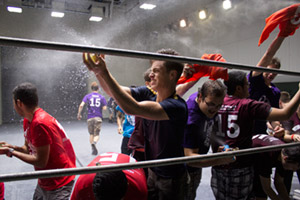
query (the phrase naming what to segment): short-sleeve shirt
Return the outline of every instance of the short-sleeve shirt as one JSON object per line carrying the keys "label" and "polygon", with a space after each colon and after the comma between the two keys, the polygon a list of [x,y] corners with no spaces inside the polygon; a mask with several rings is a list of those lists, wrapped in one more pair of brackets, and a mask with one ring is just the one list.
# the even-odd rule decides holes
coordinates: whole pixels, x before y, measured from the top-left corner
{"label": "short-sleeve shirt", "polygon": [[[218,113],[219,117],[218,128],[219,128],[216,132],[216,139],[214,142],[213,151],[217,153],[218,146],[226,144],[233,148],[237,147],[240,149],[252,148],[252,131],[254,120],[257,119],[266,120],[269,115],[271,109],[270,105],[263,102],[259,102],[251,99],[242,99],[232,96],[227,95],[224,99],[224,102]],[[239,168],[244,167],[251,166],[251,161],[250,157],[246,156],[239,156],[235,162],[225,167],[234,168]]]}
{"label": "short-sleeve shirt", "polygon": [[[184,130],[187,120],[188,113],[187,112],[187,107],[185,101],[175,93],[163,101],[159,102],[162,107],[167,114],[170,120],[151,120],[143,119],[143,128],[145,139],[145,159],[149,160],[171,158],[184,156],[183,147],[182,148]],[[155,167],[151,168],[156,174],[156,175],[167,178],[171,178],[179,176],[184,173],[184,164],[179,164],[177,165],[166,166],[160,167]],[[156,95],[153,95],[153,92],[145,86],[136,88],[132,88],[131,91],[132,96],[138,101],[142,101],[146,100],[151,101],[156,101]]]}
{"label": "short-sleeve shirt", "polygon": [[87,119],[98,117],[102,118],[102,108],[107,105],[107,103],[105,97],[100,94],[96,92],[91,92],[93,93],[88,94],[84,97],[82,101],[86,103],[87,104],[88,114]]}
{"label": "short-sleeve shirt", "polygon": [[[126,177],[127,178],[128,186],[126,193],[123,200],[147,200],[147,189],[146,178],[143,169],[129,169],[127,170],[122,170]],[[71,196],[71,200],[96,200],[93,191],[93,181],[97,173],[93,173],[91,174],[86,174],[80,175],[76,182]],[[119,153],[114,153],[110,152],[108,153],[104,153],[96,157],[88,166],[96,166],[97,163],[100,163],[102,165],[110,165],[114,164],[127,163],[136,162],[135,159],[127,155]]]}
{"label": "short-sleeve shirt", "polygon": [[[280,174],[283,178],[284,174],[284,170],[282,165],[278,158],[280,155],[281,151],[280,150],[278,151],[272,151],[256,154],[254,155],[255,159],[254,158],[255,164],[255,168],[259,175],[264,177],[269,178],[272,173],[272,168],[276,167],[276,172]],[[253,136],[252,141],[253,139],[253,147],[260,147],[276,145],[284,144],[284,142],[277,138],[268,135],[262,134],[257,135]]]}
{"label": "short-sleeve shirt", "polygon": [[118,106],[117,105],[116,110],[117,110],[124,114],[125,116],[124,122],[123,125],[123,136],[129,138],[130,138],[132,133],[134,129],[135,123],[135,116],[131,115],[129,115],[125,114],[123,110]]}
{"label": "short-sleeve shirt", "polygon": [[[69,139],[65,133],[62,126],[57,122],[58,121],[40,108],[35,111],[32,121],[30,123],[25,117],[23,124],[24,132],[24,136],[28,144],[30,154],[36,154],[36,148],[41,146],[50,145],[50,152],[48,162],[45,168],[39,168],[34,166],[35,170],[44,170],[66,168],[71,168],[76,167],[75,165],[76,159],[73,147]],[[38,179],[38,183],[40,187],[46,190],[53,190],[61,187],[67,184],[75,178],[74,174],[73,176],[66,176],[50,178],[44,178]]]}
{"label": "short-sleeve shirt", "polygon": [[187,125],[184,132],[184,141],[183,146],[184,148],[199,149],[199,154],[205,154],[209,151],[210,143],[210,135],[212,131],[215,120],[216,122],[217,115],[213,118],[209,118],[201,111],[197,102],[196,101],[198,92],[192,94],[187,101],[188,113],[188,120]]}
{"label": "short-sleeve shirt", "polygon": [[[250,84],[249,86],[249,90],[250,98],[255,100],[260,101],[267,103],[273,107],[278,108],[279,108],[280,90],[272,83],[271,82],[271,87],[267,86],[264,81],[263,74],[261,73],[260,75],[252,77],[252,72],[250,72],[247,77]],[[266,134],[267,125],[266,127],[266,121],[258,121],[258,119],[255,123],[254,127],[253,134]]]}

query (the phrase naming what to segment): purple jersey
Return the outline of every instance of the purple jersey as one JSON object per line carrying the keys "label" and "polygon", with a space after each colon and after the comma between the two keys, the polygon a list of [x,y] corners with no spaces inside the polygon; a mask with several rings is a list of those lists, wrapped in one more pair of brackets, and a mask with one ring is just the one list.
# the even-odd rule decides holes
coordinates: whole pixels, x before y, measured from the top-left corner
{"label": "purple jersey", "polygon": [[[272,173],[272,168],[276,166],[276,172],[280,174],[282,176],[284,175],[284,171],[281,162],[277,159],[280,155],[281,151],[279,150],[277,151],[272,151],[256,154],[255,155],[255,168],[259,175],[268,178]],[[262,147],[267,146],[284,144],[284,142],[277,138],[264,134],[260,134],[252,137],[253,145],[251,146],[256,147]]]}
{"label": "purple jersey", "polygon": [[197,92],[193,94],[192,94],[187,101],[188,111],[188,120],[187,125],[184,132],[184,140],[183,147],[193,149],[199,149],[199,154],[205,154],[208,152],[210,145],[210,135],[212,131],[215,120],[216,122],[217,115],[213,118],[207,118],[205,114],[201,111],[197,102],[196,101],[198,92]]}
{"label": "purple jersey", "polygon": [[102,118],[102,108],[107,105],[107,103],[104,97],[98,93],[97,92],[93,92],[89,94],[88,94],[84,97],[82,101],[86,103],[87,104],[88,114],[88,119],[96,117],[98,117]]}
{"label": "purple jersey", "polygon": [[[269,114],[271,107],[270,105],[263,102],[259,102],[251,99],[242,99],[235,97],[231,96],[227,96],[224,98],[224,102],[218,113],[218,131],[216,131],[214,140],[213,149],[214,152],[217,152],[219,146],[226,144],[233,148],[237,147],[240,149],[252,148],[252,132],[254,120],[257,119],[266,120]],[[247,156],[241,156],[237,157],[237,161],[226,167],[237,168],[249,166],[251,162]]]}
{"label": "purple jersey", "polygon": [[[184,128],[186,124],[187,120],[187,109],[185,101],[181,98],[178,95],[174,94],[160,103],[160,104],[169,117],[169,120],[151,120],[143,119],[143,128],[145,139],[145,156],[146,160],[162,159],[167,158],[179,157],[184,156],[183,147],[182,148]],[[179,164],[177,165],[166,166],[160,167],[155,167],[151,168],[157,175],[162,177],[169,178],[179,176],[184,173],[184,164]],[[156,101],[156,97],[151,90],[144,86],[136,88],[132,88],[131,91],[132,96],[138,101],[150,100],[151,101]]]}
{"label": "purple jersey", "polygon": [[[251,72],[250,72],[247,77],[250,84],[249,86],[249,90],[250,98],[255,100],[264,102],[270,104],[272,107],[279,108],[280,91],[275,85],[271,83],[271,87],[267,86],[264,81],[263,75],[261,74],[257,76],[253,77]],[[265,134],[266,132],[267,127],[266,125],[266,121],[255,121],[254,130],[254,134]]]}

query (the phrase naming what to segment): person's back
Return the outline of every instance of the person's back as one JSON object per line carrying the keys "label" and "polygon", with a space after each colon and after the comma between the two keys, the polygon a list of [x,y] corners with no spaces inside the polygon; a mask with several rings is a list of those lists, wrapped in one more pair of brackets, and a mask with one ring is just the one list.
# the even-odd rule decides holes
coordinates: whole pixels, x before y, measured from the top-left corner
{"label": "person's back", "polygon": [[[90,200],[94,200],[98,198],[98,196],[106,194],[112,198],[113,196],[117,195],[121,195],[127,200],[145,200],[147,196],[147,190],[146,179],[144,173],[142,169],[131,169],[127,170],[122,170],[122,171],[126,178],[125,182],[126,186],[124,192],[118,191],[118,188],[114,188],[114,186],[119,184],[120,180],[120,176],[116,176],[116,180],[106,175],[108,181],[100,183],[102,171],[98,176],[95,185],[93,182],[96,176],[96,173],[86,174],[80,175],[76,182],[72,193],[71,200],[84,200],[88,199]],[[98,156],[91,161],[88,166],[100,166],[124,163],[136,162],[134,159],[127,155],[119,153],[107,152],[109,153],[104,153]],[[110,172],[110,174],[114,175],[114,172]],[[122,188],[124,188],[124,184],[121,184]],[[108,172],[103,172],[104,174]]]}
{"label": "person's back", "polygon": [[97,151],[96,145],[99,139],[99,135],[101,130],[103,114],[102,116],[102,110],[106,110],[106,106],[107,104],[106,99],[102,95],[98,93],[99,87],[97,83],[92,81],[91,85],[92,93],[85,95],[82,101],[79,106],[77,117],[80,121],[82,117],[81,113],[85,104],[87,104],[88,116],[87,114],[88,131],[90,135],[89,139],[92,149],[92,155],[97,155],[98,153],[98,149]]}
{"label": "person's back", "polygon": [[[35,167],[36,170],[43,170],[63,168],[71,168],[76,167],[76,159],[74,150],[70,141],[67,137],[62,127],[57,120],[44,111],[43,109],[39,108],[35,113],[34,117],[31,122],[31,123],[25,118],[23,123],[26,140],[31,148],[30,147],[30,151],[35,151],[35,147],[42,146],[46,144],[50,144],[50,148],[49,157],[47,164],[44,168]],[[62,176],[60,177],[39,179],[39,185],[43,188],[47,190],[52,190],[58,188],[74,179],[76,176]],[[34,136],[38,133],[39,137]]]}

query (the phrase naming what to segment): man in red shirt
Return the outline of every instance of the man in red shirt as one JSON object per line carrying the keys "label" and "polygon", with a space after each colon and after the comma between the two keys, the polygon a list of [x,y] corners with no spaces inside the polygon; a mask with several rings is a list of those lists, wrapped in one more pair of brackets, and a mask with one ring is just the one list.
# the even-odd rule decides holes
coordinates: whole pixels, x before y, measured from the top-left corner
{"label": "man in red shirt", "polygon": [[[58,121],[38,106],[38,98],[37,89],[32,83],[22,83],[14,88],[13,93],[13,99],[14,107],[17,113],[24,118],[23,126],[24,130],[25,144],[21,147],[9,144],[5,142],[1,142],[2,146],[0,150],[0,154],[5,154],[10,157],[16,157],[25,162],[34,166],[35,170],[43,170],[65,168],[71,168],[76,167],[75,164],[76,159],[73,147],[69,139],[66,135],[62,126],[58,122]],[[70,195],[74,182],[75,175],[71,176],[66,176],[50,178],[44,178],[38,179],[38,184],[35,190],[33,199],[68,199]]]}
{"label": "man in red shirt", "polygon": [[[71,198],[71,200],[83,200],[87,199],[91,200],[100,199],[119,199],[123,198],[125,200],[147,200],[147,191],[146,178],[143,169],[127,169],[127,170],[108,172],[102,172],[90,174],[85,174],[81,175],[76,182]],[[136,162],[134,158],[130,157],[127,155],[119,153],[103,153],[95,158],[88,166],[107,165],[117,164],[124,163]]]}

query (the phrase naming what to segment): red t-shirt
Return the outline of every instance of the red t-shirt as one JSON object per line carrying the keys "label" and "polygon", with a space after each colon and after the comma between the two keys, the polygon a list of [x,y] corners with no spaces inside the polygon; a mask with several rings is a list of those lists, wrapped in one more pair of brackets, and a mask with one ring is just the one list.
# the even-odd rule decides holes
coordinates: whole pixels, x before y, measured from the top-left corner
{"label": "red t-shirt", "polygon": [[[45,168],[41,168],[35,167],[35,170],[44,170],[64,168],[73,168],[77,166],[75,164],[76,160],[75,153],[71,143],[69,139],[66,135],[64,131],[62,126],[58,122],[58,121],[42,109],[40,107],[34,114],[32,121],[30,123],[25,117],[23,124],[24,132],[24,136],[28,144],[30,154],[36,154],[36,148],[41,146],[50,145],[50,150],[49,159],[47,164]],[[75,175],[71,176],[68,176],[49,178],[38,179],[38,183],[40,187],[46,190],[53,190],[61,187],[67,184],[75,178]]]}
{"label": "red t-shirt", "polygon": [[4,183],[2,182],[0,182],[0,200],[3,200],[4,198],[4,189],[5,191]]}
{"label": "red t-shirt", "polygon": [[[128,182],[128,186],[127,191],[124,197],[124,200],[147,200],[147,189],[146,178],[143,169],[130,169],[128,170],[122,170],[126,177]],[[93,189],[93,182],[96,172],[91,174],[86,174],[80,175],[76,183],[71,196],[71,200],[83,200],[87,199],[91,200],[95,200]],[[119,153],[103,153],[95,158],[88,166],[96,166],[96,163],[101,163],[101,165],[108,165],[121,163],[125,163],[136,162],[134,158],[130,157],[127,155]]]}

